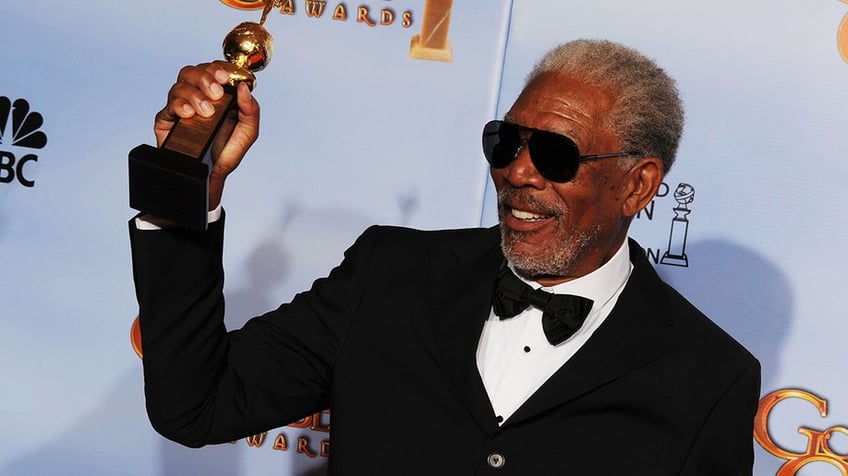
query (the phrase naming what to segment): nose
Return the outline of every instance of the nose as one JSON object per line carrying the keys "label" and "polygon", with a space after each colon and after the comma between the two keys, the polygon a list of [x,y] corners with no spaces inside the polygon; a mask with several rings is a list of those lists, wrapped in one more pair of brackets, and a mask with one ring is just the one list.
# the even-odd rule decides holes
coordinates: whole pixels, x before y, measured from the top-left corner
{"label": "nose", "polygon": [[546,184],[546,180],[538,171],[532,161],[529,149],[525,143],[519,150],[516,157],[503,171],[506,179],[513,187],[520,187],[529,186],[540,190],[544,188]]}

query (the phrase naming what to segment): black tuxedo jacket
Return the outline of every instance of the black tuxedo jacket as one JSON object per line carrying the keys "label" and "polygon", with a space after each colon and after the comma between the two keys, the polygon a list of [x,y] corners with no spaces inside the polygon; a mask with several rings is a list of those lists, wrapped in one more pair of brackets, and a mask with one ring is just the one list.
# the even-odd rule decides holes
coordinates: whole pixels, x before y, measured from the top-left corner
{"label": "black tuxedo jacket", "polygon": [[159,433],[189,446],[223,442],[281,426],[328,407],[332,410],[329,473],[351,475],[461,475],[484,474],[543,475],[751,475],[753,459],[752,427],[759,393],[759,365],[755,358],[658,278],[635,241],[631,243],[633,272],[612,313],[581,350],[499,428],[476,366],[475,352],[483,324],[490,311],[495,273],[504,261],[497,228],[430,232],[378,226],[367,230],[347,252],[341,264],[290,303],[248,322],[241,330],[226,333],[223,323],[223,220],[202,233],[187,230],[139,231],[131,225],[134,270],[143,342],[145,387],[149,417]]}

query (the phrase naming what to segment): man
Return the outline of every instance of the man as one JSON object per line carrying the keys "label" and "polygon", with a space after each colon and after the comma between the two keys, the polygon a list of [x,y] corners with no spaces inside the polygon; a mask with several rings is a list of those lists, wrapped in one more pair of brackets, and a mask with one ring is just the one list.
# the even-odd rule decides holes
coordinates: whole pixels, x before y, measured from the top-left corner
{"label": "man", "polygon": [[[164,435],[189,446],[223,442],[279,426],[330,406],[332,413],[330,474],[707,475],[751,475],[753,419],[758,399],[759,367],[757,360],[657,277],[637,243],[626,238],[631,218],[651,201],[674,158],[682,129],[682,107],[673,81],[654,63],[631,49],[605,41],[574,41],[551,50],[536,67],[504,121],[492,121],[484,127],[483,147],[498,194],[500,228],[426,232],[390,227],[370,227],[346,253],[342,263],[305,293],[228,335],[223,326],[222,268],[223,216],[219,205],[226,176],[234,170],[258,134],[259,108],[244,86],[239,91],[239,122],[229,142],[215,162],[209,184],[213,223],[205,233],[172,227],[151,232],[156,218],[144,217],[130,224],[143,345],[147,408],[154,427]],[[184,68],[154,126],[160,143],[176,116],[209,115],[208,100],[218,98],[225,75],[215,64]],[[374,421],[391,421],[390,429]]]}

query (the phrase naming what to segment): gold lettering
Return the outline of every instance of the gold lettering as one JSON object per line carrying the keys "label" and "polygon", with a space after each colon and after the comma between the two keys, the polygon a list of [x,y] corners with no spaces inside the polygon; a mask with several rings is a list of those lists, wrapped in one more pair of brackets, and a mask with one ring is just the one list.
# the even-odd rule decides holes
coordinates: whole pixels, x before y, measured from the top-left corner
{"label": "gold lettering", "polygon": [[339,3],[336,7],[332,18],[333,20],[346,21],[347,19],[346,7],[343,3]]}
{"label": "gold lettering", "polygon": [[327,2],[321,1],[314,1],[306,0],[306,14],[310,17],[320,18],[323,14],[324,8]]}
{"label": "gold lettering", "polygon": [[380,25],[391,25],[394,20],[394,14],[392,10],[388,9],[381,9],[381,16]]}
{"label": "gold lettering", "polygon": [[831,463],[838,469],[843,476],[848,476],[848,470],[842,465],[835,461],[833,461],[826,457],[811,456],[801,459],[791,460],[781,467],[775,475],[776,476],[794,476],[803,467],[810,463],[816,462]]}
{"label": "gold lettering", "polygon": [[317,455],[311,451],[308,447],[308,441],[307,437],[302,436],[298,438],[297,453],[301,453],[311,458],[313,458]]}
{"label": "gold lettering", "polygon": [[255,0],[220,0],[225,4],[233,8],[244,10],[254,10],[263,8],[264,2],[260,3]]}
{"label": "gold lettering", "polygon": [[[311,430],[316,431],[326,432],[330,432],[330,411],[331,410],[327,409],[315,414],[312,417],[312,421]],[[327,416],[326,420],[322,419],[323,414]]]}
{"label": "gold lettering", "polygon": [[273,448],[274,450],[287,451],[287,442],[285,434],[281,433],[275,438]]}
{"label": "gold lettering", "polygon": [[802,390],[792,389],[783,389],[771,393],[761,399],[755,419],[754,428],[754,436],[757,442],[767,451],[774,455],[783,459],[790,459],[804,456],[801,454],[791,453],[780,448],[773,440],[768,431],[768,417],[775,406],[782,401],[791,398],[798,398],[811,403],[818,409],[821,416],[825,417],[827,413],[827,402],[818,398],[810,393]]}
{"label": "gold lettering", "polygon": [[330,441],[328,440],[322,440],[321,443],[321,449],[320,456],[325,457],[329,457],[329,453]]}
{"label": "gold lettering", "polygon": [[253,435],[246,438],[245,439],[249,447],[261,447],[264,442],[265,437],[267,432],[263,432],[257,435]]}
{"label": "gold lettering", "polygon": [[[305,429],[306,427],[316,431],[330,432],[330,427],[329,418],[330,412],[329,408],[320,412],[309,415],[298,421],[288,424],[289,427]],[[322,415],[327,415],[327,418],[322,419]]]}
{"label": "gold lettering", "polygon": [[788,460],[778,471],[775,476],[795,476],[800,469],[810,463],[815,462],[827,463],[839,469],[843,476],[848,476],[848,461],[845,460],[846,455],[839,455],[833,452],[829,446],[828,441],[834,431],[848,435],[848,428],[840,427],[832,427],[822,432],[800,427],[798,432],[808,437],[808,443],[806,454]]}
{"label": "gold lettering", "polygon": [[281,10],[281,14],[295,15],[295,8],[293,2],[293,0],[284,0]]}
{"label": "gold lettering", "polygon": [[411,11],[407,11],[403,13],[402,18],[402,22],[401,24],[403,28],[407,28],[411,27],[412,23],[412,13]]}
{"label": "gold lettering", "polygon": [[804,453],[794,453],[779,446],[768,431],[768,419],[771,412],[777,404],[784,400],[796,398],[809,402],[819,411],[819,415],[824,419],[827,415],[827,401],[809,392],[798,389],[782,389],[771,393],[761,399],[754,424],[754,436],[757,442],[768,452],[787,461],[778,471],[775,476],[794,476],[803,467],[812,462],[821,462],[830,464],[839,469],[843,476],[848,476],[848,462],[845,455],[839,455],[830,448],[828,443],[833,433],[837,432],[848,436],[848,428],[841,426],[831,427],[823,431],[815,430],[801,426],[797,432],[807,437],[808,443]]}
{"label": "gold lettering", "polygon": [[311,424],[313,416],[314,415],[309,415],[304,418],[296,422],[291,423],[287,426],[297,428],[308,428]]}
{"label": "gold lettering", "polygon": [[367,17],[369,12],[368,7],[360,6],[358,9],[358,15],[356,21],[360,23],[364,23],[370,27],[376,26],[376,23]]}

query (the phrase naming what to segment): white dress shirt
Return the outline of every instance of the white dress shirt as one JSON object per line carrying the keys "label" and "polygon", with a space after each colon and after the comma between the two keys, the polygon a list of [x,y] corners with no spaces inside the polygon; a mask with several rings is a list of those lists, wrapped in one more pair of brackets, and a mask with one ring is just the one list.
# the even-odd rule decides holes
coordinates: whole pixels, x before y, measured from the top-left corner
{"label": "white dress shirt", "polygon": [[550,287],[543,287],[538,283],[521,279],[535,289],[540,288],[546,291],[558,294],[572,294],[592,299],[594,303],[583,325],[570,338],[556,346],[550,344],[544,334],[541,320],[542,312],[532,306],[512,318],[502,320],[492,312],[485,323],[477,348],[477,366],[500,425],[504,422],[563,365],[582,347],[610,313],[630,276],[633,267],[629,260],[629,248],[627,239],[609,261],[588,275]]}

